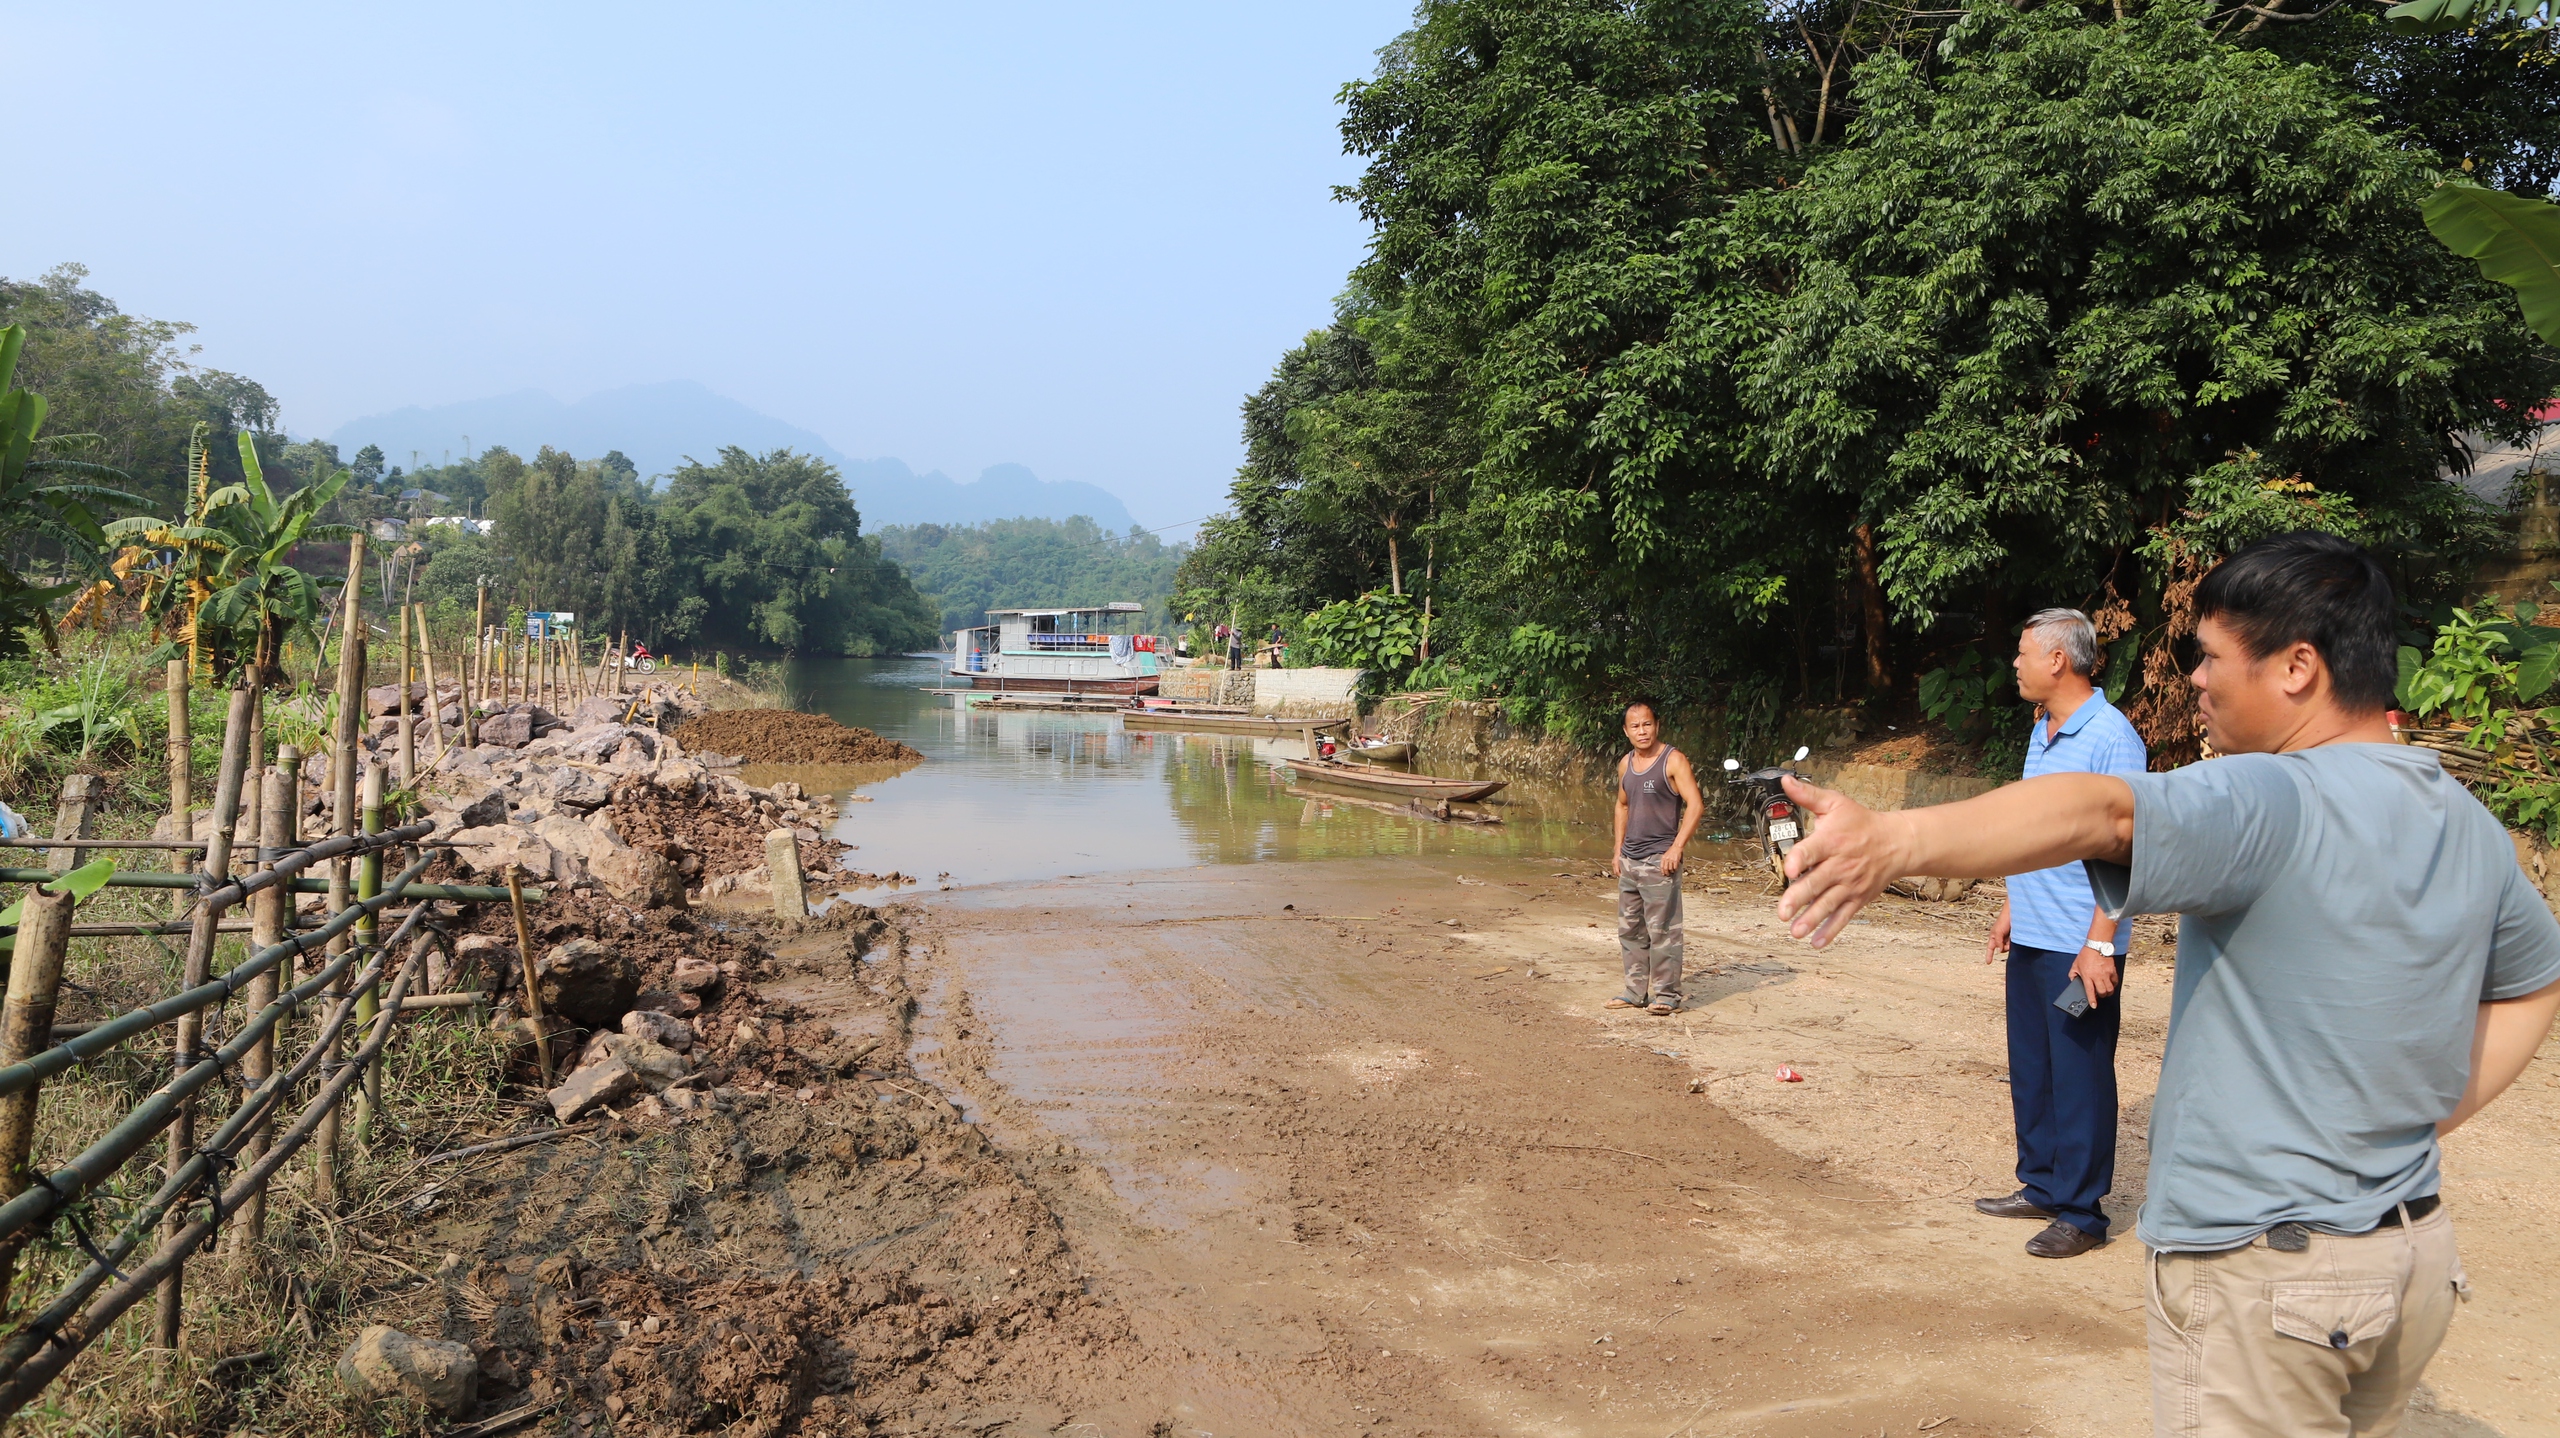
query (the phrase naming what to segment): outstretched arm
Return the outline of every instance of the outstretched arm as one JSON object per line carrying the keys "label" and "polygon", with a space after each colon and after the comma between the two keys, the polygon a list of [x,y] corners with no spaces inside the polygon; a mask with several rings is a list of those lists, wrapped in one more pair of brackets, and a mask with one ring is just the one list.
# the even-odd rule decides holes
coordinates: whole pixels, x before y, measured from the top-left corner
{"label": "outstretched arm", "polygon": [[2436,1126],[2439,1136],[2450,1133],[2498,1096],[2520,1076],[2552,1029],[2555,1015],[2560,1015],[2560,981],[2515,999],[2484,1002],[2478,1008],[2469,1082],[2455,1111]]}
{"label": "outstretched arm", "polygon": [[1786,858],[1787,888],[1778,908],[1794,936],[1825,945],[1892,880],[1905,876],[2002,877],[2087,858],[2127,863],[2131,856],[2134,809],[2132,789],[2120,778],[2070,772],[2033,778],[1959,803],[1882,814],[1792,776],[1784,781],[1788,796],[1814,816],[1813,832]]}

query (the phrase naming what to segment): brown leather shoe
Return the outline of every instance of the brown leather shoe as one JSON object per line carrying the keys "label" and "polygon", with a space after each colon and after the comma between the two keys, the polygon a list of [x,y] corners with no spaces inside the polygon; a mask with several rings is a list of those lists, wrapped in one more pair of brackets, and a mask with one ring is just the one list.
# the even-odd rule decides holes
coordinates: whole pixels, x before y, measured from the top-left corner
{"label": "brown leather shoe", "polygon": [[1978,1199],[1973,1202],[1978,1212],[1991,1217],[2025,1219],[2054,1219],[2053,1213],[2028,1201],[2023,1189],[2003,1197]]}
{"label": "brown leather shoe", "polygon": [[2102,1246],[2107,1240],[2092,1236],[2064,1221],[2056,1220],[2028,1241],[2025,1246],[2027,1253],[2042,1258],[2066,1258],[2076,1256]]}

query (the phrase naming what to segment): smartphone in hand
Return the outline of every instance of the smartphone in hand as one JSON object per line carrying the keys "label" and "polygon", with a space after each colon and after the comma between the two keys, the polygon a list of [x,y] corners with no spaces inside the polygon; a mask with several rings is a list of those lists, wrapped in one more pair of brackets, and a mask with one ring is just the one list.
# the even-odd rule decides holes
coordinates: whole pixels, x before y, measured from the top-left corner
{"label": "smartphone in hand", "polygon": [[2082,978],[2075,974],[2055,1001],[2053,1005],[2075,1018],[2083,1016],[2088,1012],[2091,1006]]}

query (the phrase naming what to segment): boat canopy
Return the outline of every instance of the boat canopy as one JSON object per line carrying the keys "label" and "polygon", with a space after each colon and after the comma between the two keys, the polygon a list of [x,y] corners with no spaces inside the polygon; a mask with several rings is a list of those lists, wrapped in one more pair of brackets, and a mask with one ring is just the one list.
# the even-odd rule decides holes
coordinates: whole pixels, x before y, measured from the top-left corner
{"label": "boat canopy", "polygon": [[1143,613],[1145,608],[1143,604],[1121,601],[1101,605],[1047,608],[992,608],[984,612],[991,616],[1058,617],[1089,614],[1104,615]]}

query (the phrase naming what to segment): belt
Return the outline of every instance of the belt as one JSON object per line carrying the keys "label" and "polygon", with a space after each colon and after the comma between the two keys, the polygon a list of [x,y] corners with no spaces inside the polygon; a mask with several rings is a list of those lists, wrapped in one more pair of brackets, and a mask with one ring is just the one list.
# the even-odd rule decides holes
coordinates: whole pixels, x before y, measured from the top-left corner
{"label": "belt", "polygon": [[2440,1194],[2430,1194],[2395,1206],[2383,1214],[2375,1225],[2376,1229],[2401,1226],[2403,1209],[2411,1220],[2423,1219],[2441,1206]]}
{"label": "belt", "polygon": [[[2402,1226],[2404,1212],[2411,1221],[2422,1220],[2441,1206],[2441,1195],[2431,1194],[2396,1205],[2384,1213],[2367,1233]],[[2268,1247],[2281,1252],[2307,1251],[2312,1230],[2300,1223],[2286,1222],[2274,1226],[2264,1234]]]}

